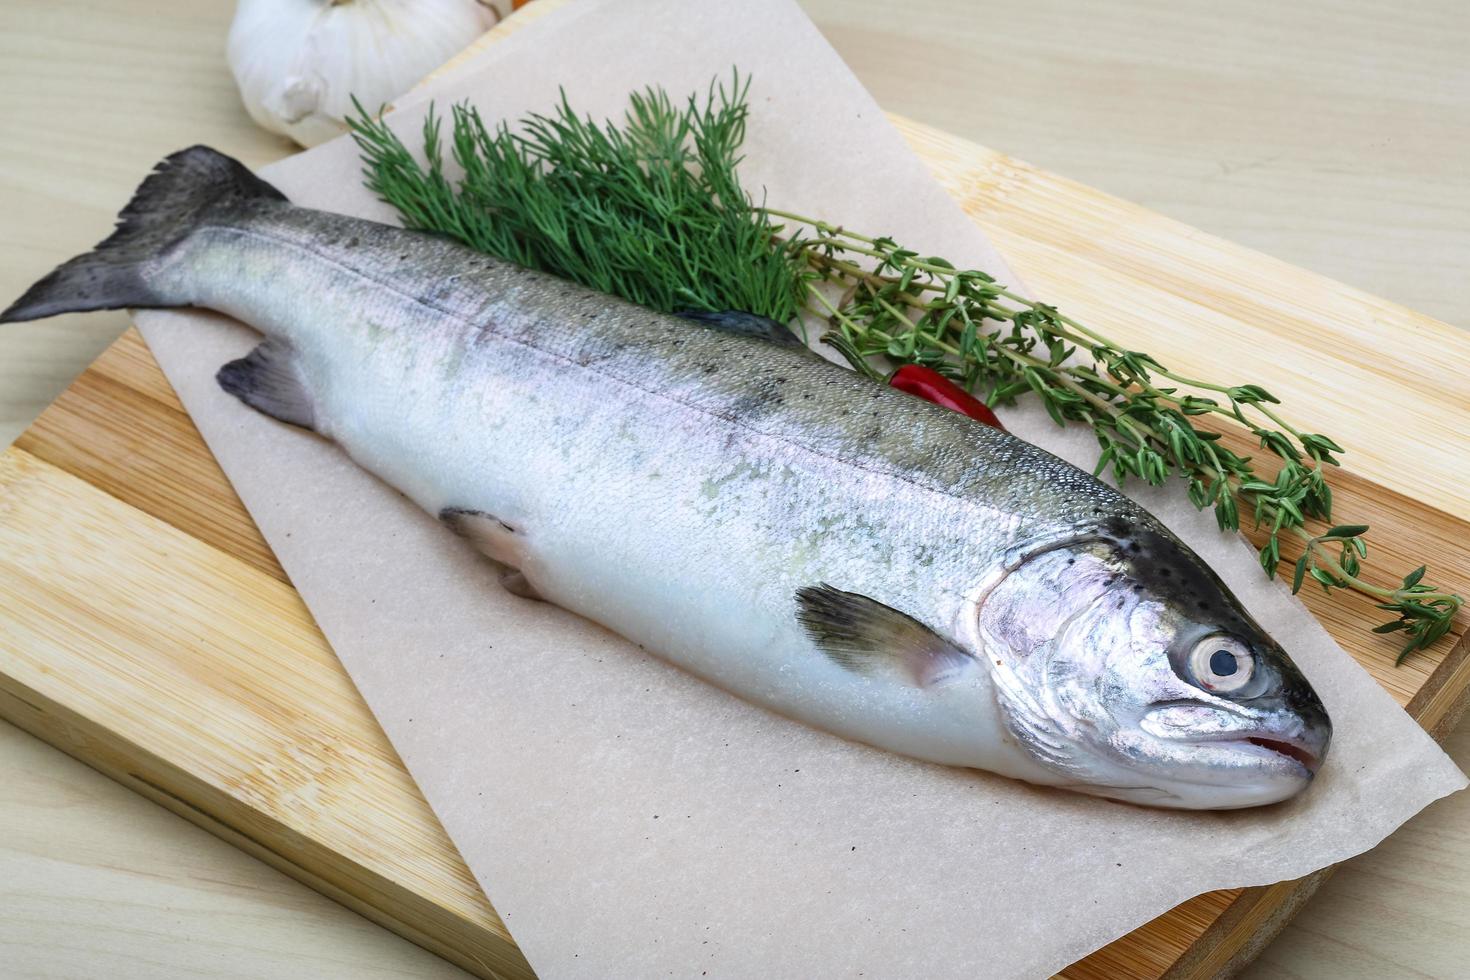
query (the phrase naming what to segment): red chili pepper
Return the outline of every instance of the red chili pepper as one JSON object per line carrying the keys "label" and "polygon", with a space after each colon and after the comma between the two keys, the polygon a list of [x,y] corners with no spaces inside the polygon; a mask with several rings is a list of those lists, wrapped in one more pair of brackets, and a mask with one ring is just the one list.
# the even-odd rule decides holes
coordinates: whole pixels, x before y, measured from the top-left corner
{"label": "red chili pepper", "polygon": [[933,369],[919,365],[903,365],[889,377],[889,386],[966,415],[976,420],[1000,430],[1006,431],[995,413],[985,404]]}

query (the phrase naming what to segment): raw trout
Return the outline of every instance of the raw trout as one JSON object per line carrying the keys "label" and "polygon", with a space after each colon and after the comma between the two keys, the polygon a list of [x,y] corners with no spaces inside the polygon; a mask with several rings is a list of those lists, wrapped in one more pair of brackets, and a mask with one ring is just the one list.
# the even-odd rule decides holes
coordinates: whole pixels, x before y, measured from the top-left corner
{"label": "raw trout", "polygon": [[211,307],[251,324],[266,338],[249,356],[222,366],[217,379],[226,390],[275,419],[319,432],[502,566],[506,587],[593,619],[730,692],[833,733],[926,760],[1153,806],[1232,809],[1284,800],[1309,785],[1329,746],[1330,721],[1308,681],[1197,556],[1130,499],[1039,448],[759,334],[747,316],[694,324],[494,259],[436,237],[295,206],[233,159],[198,146],[167,158],[143,183],[109,239],[36,283],[0,320],[123,307]]}

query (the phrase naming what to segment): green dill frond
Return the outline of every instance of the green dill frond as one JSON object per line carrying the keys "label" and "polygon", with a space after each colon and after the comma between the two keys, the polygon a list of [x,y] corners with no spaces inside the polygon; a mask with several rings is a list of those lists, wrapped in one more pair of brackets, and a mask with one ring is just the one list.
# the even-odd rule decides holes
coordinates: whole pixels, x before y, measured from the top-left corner
{"label": "green dill frond", "polygon": [[349,122],[363,157],[367,186],[398,211],[406,227],[447,235],[481,251],[554,274],[663,312],[742,310],[786,323],[796,317],[804,291],[804,270],[777,245],[771,224],[742,188],[736,171],[748,113],[748,82],[733,72],[729,85],[713,83],[702,100],[694,96],[678,107],[661,88],[632,94],[623,122],[599,124],[575,112],[564,94],[551,115],[531,114],[513,129],[504,122],[489,128],[475,108],[461,104],[451,108],[450,153],[461,175],[452,179],[444,157],[440,117],[431,109],[424,125],[424,163],[420,163],[393,131],[361,109]]}

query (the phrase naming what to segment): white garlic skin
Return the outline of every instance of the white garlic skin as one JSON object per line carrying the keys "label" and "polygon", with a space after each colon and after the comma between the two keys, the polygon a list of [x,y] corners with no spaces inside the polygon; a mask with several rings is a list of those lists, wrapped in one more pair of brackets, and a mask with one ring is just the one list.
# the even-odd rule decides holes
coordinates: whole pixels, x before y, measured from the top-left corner
{"label": "white garlic skin", "polygon": [[228,38],[227,57],[249,115],[265,129],[283,134],[307,148],[346,132],[344,117],[352,112],[353,95],[372,113],[403,93],[471,43],[511,9],[511,0],[239,0]]}

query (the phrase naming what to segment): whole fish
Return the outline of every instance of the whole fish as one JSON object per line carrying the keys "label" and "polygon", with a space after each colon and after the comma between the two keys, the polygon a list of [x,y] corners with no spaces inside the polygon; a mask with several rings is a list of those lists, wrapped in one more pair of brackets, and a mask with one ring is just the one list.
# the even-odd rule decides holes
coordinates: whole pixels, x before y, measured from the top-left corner
{"label": "whole fish", "polygon": [[233,159],[197,146],[169,157],[143,182],[109,239],[36,283],[0,320],[123,307],[211,307],[255,327],[265,342],[217,373],[224,389],[271,417],[319,432],[503,566],[506,587],[589,617],[736,695],[837,734],[917,758],[1143,804],[1182,808],[1236,808],[1281,801],[1308,786],[1326,754],[1332,728],[1320,700],[1290,659],[1197,556],[1131,500],[1044,450],[764,336],[753,317],[712,318],[705,326],[651,311],[425,234],[296,206]]}

